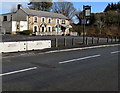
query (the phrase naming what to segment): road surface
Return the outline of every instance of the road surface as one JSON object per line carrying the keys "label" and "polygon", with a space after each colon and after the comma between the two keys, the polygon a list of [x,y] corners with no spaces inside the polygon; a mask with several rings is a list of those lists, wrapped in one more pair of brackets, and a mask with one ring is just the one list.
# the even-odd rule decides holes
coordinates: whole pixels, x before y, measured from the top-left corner
{"label": "road surface", "polygon": [[2,86],[3,91],[118,91],[118,55],[120,51],[119,52],[118,46],[113,46],[115,47],[111,47],[99,48],[93,49],[68,51],[51,53],[38,53],[40,52],[31,55],[13,56],[14,57],[4,56],[3,59],[3,72],[0,76],[3,80],[3,88]]}

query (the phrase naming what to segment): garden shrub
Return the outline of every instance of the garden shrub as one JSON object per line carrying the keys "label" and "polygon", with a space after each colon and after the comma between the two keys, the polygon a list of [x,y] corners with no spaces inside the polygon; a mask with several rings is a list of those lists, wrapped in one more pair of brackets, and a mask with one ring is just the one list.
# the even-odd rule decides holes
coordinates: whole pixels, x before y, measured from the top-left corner
{"label": "garden shrub", "polygon": [[32,30],[25,30],[18,32],[22,35],[28,35],[32,34]]}

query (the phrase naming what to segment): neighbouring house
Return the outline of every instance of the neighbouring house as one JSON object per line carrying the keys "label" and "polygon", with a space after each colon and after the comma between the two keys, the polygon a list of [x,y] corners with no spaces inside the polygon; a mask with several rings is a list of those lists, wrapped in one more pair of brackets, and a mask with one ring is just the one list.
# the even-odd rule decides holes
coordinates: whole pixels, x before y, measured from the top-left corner
{"label": "neighbouring house", "polygon": [[26,8],[22,8],[22,7],[19,3],[18,8],[19,9],[15,12],[14,13],[2,14],[2,19],[1,17],[2,23],[2,28],[4,28],[6,32],[7,33],[16,34],[18,32],[25,30],[32,30],[34,34],[39,35],[60,35],[64,34],[77,35],[77,33],[75,32],[70,32],[69,29],[73,27],[70,24],[70,20],[65,16],[61,14],[50,12],[43,11],[33,10]]}

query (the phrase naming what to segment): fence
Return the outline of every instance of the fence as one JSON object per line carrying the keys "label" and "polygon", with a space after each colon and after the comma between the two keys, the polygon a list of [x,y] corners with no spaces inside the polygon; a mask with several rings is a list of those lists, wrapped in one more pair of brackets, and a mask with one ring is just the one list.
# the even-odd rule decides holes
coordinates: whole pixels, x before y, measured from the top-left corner
{"label": "fence", "polygon": [[35,50],[43,49],[47,48],[51,48],[51,40],[42,40],[38,41],[26,41],[12,42],[1,42],[0,45],[0,53],[3,52],[15,52],[22,51]]}
{"label": "fence", "polygon": [[52,41],[52,47],[58,47],[65,46],[69,46],[82,45],[86,45],[97,44],[101,44],[114,43],[119,41],[119,39],[117,38],[100,38],[90,37],[86,37],[85,40],[84,44],[83,41],[82,37],[80,38],[76,38],[72,37],[74,38],[61,38],[63,39],[56,38],[53,40]]}

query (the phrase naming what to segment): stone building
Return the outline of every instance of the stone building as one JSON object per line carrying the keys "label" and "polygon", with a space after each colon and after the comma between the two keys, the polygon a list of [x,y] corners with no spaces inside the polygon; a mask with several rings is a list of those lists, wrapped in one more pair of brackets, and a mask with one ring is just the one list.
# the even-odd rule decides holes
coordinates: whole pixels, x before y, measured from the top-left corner
{"label": "stone building", "polygon": [[77,33],[71,32],[69,32],[69,29],[73,27],[70,24],[70,20],[65,16],[61,14],[51,12],[41,11],[33,10],[26,8],[22,8],[21,5],[18,5],[18,10],[15,12],[14,13],[2,14],[2,28],[4,28],[5,29],[7,33],[15,34],[20,31],[27,30],[32,30],[34,34],[39,35],[60,35],[64,34],[67,35],[65,34],[77,35]]}

